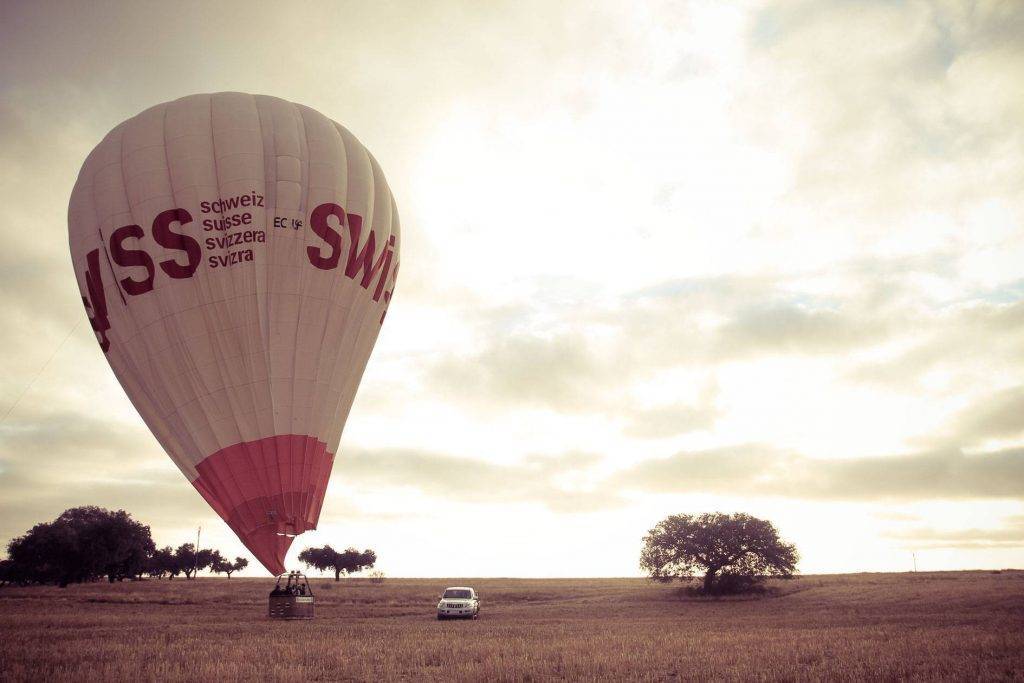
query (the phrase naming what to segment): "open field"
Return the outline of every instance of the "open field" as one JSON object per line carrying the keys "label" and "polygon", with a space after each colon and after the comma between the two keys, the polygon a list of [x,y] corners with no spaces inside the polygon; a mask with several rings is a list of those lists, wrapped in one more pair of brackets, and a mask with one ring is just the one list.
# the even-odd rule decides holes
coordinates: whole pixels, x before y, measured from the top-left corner
{"label": "open field", "polygon": [[[709,600],[680,597],[675,587],[634,579],[527,580],[515,579],[392,579],[376,585],[364,580],[314,580],[318,617],[312,622],[273,622],[265,617],[267,595],[273,581],[252,579],[202,579],[52,587],[0,587],[0,678],[7,680],[223,680],[227,679],[334,680],[466,679],[533,680],[554,678],[907,680],[918,679],[1024,680],[1024,571],[812,576],[778,583],[776,596],[752,600]],[[443,586],[462,584],[474,585],[482,595],[482,615],[479,621],[437,622],[432,609]]]}

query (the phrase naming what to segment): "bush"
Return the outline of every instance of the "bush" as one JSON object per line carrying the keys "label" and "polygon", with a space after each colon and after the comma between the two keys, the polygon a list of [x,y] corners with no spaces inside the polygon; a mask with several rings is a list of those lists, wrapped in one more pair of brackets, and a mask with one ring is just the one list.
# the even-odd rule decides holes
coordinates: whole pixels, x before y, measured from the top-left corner
{"label": "bush", "polygon": [[713,588],[708,592],[701,581],[690,582],[678,589],[677,593],[678,597],[695,598],[717,598],[752,597],[764,597],[778,594],[778,589],[764,585],[764,576],[751,581],[749,577],[734,576],[716,581]]}
{"label": "bush", "polygon": [[728,595],[756,593],[764,593],[765,589],[763,585],[764,577],[760,576],[751,576],[733,573],[722,573],[708,594],[713,595]]}

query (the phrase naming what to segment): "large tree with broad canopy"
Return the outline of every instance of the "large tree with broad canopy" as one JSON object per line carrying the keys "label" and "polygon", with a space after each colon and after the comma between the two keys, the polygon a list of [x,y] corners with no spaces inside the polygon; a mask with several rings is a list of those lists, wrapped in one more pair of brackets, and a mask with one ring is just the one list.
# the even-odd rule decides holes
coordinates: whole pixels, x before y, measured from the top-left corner
{"label": "large tree with broad canopy", "polygon": [[795,546],[782,541],[773,523],[745,514],[706,513],[699,515],[672,515],[661,521],[645,536],[639,565],[656,581],[666,581],[703,574],[703,591],[708,594],[750,588],[768,576],[791,577],[799,558]]}
{"label": "large tree with broad canopy", "polygon": [[111,511],[95,506],[83,506],[66,510],[52,522],[37,524],[25,534],[10,541],[7,548],[10,562],[5,567],[5,575],[18,582],[56,583],[63,587],[70,583],[88,581],[104,576],[111,582],[138,577],[146,568],[155,549],[149,527],[137,522],[124,510]]}

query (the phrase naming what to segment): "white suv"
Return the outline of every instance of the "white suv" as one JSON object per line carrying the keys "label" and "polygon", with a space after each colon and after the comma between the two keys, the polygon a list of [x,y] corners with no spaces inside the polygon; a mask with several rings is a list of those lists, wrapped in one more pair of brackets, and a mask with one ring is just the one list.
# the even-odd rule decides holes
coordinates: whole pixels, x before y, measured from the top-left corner
{"label": "white suv", "polygon": [[472,587],[450,587],[445,589],[437,605],[437,620],[449,618],[478,618],[480,610],[480,600]]}

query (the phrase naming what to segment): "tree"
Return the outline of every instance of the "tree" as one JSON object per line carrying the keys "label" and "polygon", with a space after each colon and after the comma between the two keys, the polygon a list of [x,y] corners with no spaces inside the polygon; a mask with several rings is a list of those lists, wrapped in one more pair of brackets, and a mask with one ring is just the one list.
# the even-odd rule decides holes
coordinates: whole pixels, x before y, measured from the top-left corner
{"label": "tree", "polygon": [[226,573],[229,580],[233,572],[243,569],[248,566],[248,559],[241,557],[236,557],[234,562],[229,562],[218,553],[220,552],[215,551],[215,556],[210,566],[211,570],[216,573]]}
{"label": "tree", "polygon": [[17,568],[11,559],[5,559],[0,561],[0,586],[5,586],[11,583],[20,583],[19,577],[17,573]]}
{"label": "tree", "polygon": [[321,571],[334,570],[335,581],[339,581],[341,573],[348,574],[356,573],[364,569],[373,567],[377,558],[375,552],[368,549],[361,552],[351,546],[342,552],[335,551],[329,544],[321,548],[307,548],[299,554],[298,559],[308,567],[312,566]]}
{"label": "tree", "polygon": [[57,521],[83,525],[83,538],[87,553],[95,564],[95,568],[111,582],[138,577],[143,573],[155,548],[149,527],[133,520],[129,514],[122,510],[110,512],[100,508],[73,508],[62,514]]}
{"label": "tree", "polygon": [[703,591],[708,594],[749,590],[767,576],[791,577],[799,558],[794,546],[782,541],[772,523],[746,514],[707,513],[700,515],[673,515],[660,522],[645,536],[639,565],[655,580],[663,582],[703,573]]}
{"label": "tree", "polygon": [[212,573],[219,573],[223,569],[224,565],[228,564],[226,559],[222,556],[218,550],[214,549],[211,553],[210,561],[208,567]]}
{"label": "tree", "polygon": [[77,540],[69,527],[52,522],[36,524],[25,534],[11,540],[7,547],[10,564],[7,572],[20,583],[55,583],[64,588],[72,582],[80,582],[94,578],[91,568],[79,551]]}
{"label": "tree", "polygon": [[[245,557],[236,556],[235,560],[233,564],[233,571],[238,571],[243,570],[249,565],[248,561]],[[228,571],[227,573],[229,580],[232,572]]]}
{"label": "tree", "polygon": [[193,579],[197,572],[210,566],[217,551],[210,549],[200,549],[197,554],[194,544],[186,543],[178,547],[175,551],[174,556],[180,571],[185,574],[187,580]]}
{"label": "tree", "polygon": [[161,578],[166,575],[171,579],[182,571],[178,563],[173,549],[169,545],[163,548],[155,550],[149,561],[147,572],[151,577],[157,577]]}
{"label": "tree", "polygon": [[144,571],[155,548],[148,527],[134,520],[123,509],[113,512],[94,506],[85,506],[66,510],[52,522],[37,524],[24,535],[13,539],[8,545],[8,555],[11,563],[7,571],[21,582],[56,583],[63,587],[70,583],[88,581],[104,576],[111,582],[139,576]]}

